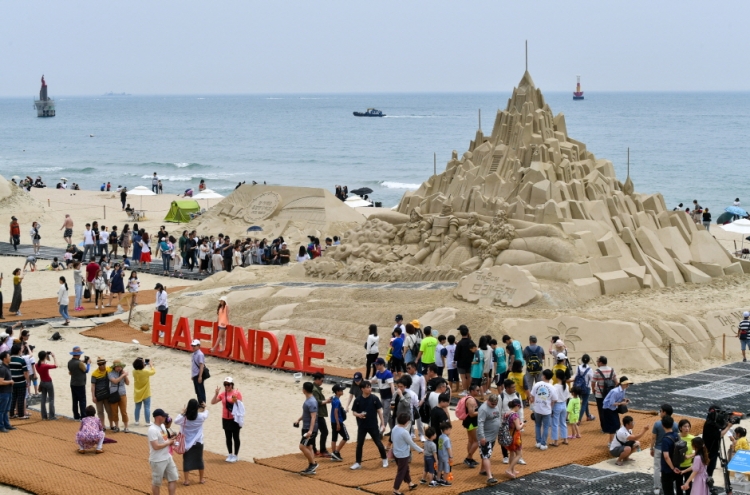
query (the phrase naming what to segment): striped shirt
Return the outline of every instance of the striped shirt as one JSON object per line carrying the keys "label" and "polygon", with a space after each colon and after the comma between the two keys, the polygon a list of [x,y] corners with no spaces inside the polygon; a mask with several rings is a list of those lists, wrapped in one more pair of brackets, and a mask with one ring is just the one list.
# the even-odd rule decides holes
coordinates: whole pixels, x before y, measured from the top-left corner
{"label": "striped shirt", "polygon": [[22,357],[18,356],[13,356],[10,360],[9,366],[14,384],[15,385],[26,384],[26,379],[23,373],[27,371],[27,366],[25,361]]}
{"label": "striped shirt", "polygon": [[611,374],[611,379],[615,382],[613,383],[618,384],[616,375],[611,367],[606,366],[602,366],[593,373],[593,377],[591,381],[594,392],[596,398],[605,398],[602,393],[602,389],[604,380],[610,378],[610,372]]}
{"label": "striped shirt", "polygon": [[750,319],[743,319],[739,324],[738,331],[740,340],[747,340],[748,338],[748,334],[750,334]]}

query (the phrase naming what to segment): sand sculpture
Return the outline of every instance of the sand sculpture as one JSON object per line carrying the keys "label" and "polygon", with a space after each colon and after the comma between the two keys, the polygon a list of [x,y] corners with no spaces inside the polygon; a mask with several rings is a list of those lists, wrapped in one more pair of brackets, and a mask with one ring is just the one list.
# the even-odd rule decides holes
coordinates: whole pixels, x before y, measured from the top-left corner
{"label": "sand sculpture", "polygon": [[506,109],[497,112],[491,135],[478,130],[467,151],[459,158],[456,150],[444,171],[427,179],[417,191],[405,193],[396,211],[371,214],[366,222],[347,232],[338,247],[305,266],[307,276],[374,281],[439,280],[458,279],[473,272],[507,264],[521,267],[536,278],[569,283],[583,299],[635,290],[705,282],[715,277],[750,271],[750,263],[735,259],[700,225],[682,212],[667,211],[661,194],[637,194],[629,175],[623,183],[617,179],[612,162],[594,157],[585,144],[570,137],[562,114],[554,115],[527,71],[509,100]]}
{"label": "sand sculpture", "polygon": [[[266,238],[270,241],[279,236],[283,236],[293,251],[300,244],[307,244],[309,235],[320,237],[338,235],[365,221],[364,216],[344,204],[328,191],[318,188],[295,187],[245,184],[236,189],[219,203],[188,224],[187,229],[195,229],[201,232],[208,230],[212,233],[221,232],[234,239],[249,237]],[[263,230],[248,233],[247,229],[254,226]]]}

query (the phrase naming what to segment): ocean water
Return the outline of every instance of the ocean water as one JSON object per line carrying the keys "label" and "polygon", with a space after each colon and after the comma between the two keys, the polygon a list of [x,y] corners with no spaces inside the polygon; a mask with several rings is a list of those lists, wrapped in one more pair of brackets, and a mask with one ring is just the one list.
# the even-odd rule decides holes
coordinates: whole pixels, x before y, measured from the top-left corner
{"label": "ocean water", "polygon": [[[414,189],[433,173],[433,152],[437,153],[438,172],[444,169],[452,150],[464,153],[478,126],[477,110],[482,109],[482,128],[489,134],[498,108],[505,108],[510,91],[487,94],[369,94],[307,95],[56,97],[57,117],[37,118],[30,98],[0,98],[0,175],[41,176],[52,186],[63,176],[87,189],[97,189],[103,181],[129,186],[149,185],[152,172],[160,175],[166,192],[179,193],[205,179],[210,188],[227,195],[240,181],[333,188],[337,184],[374,189],[371,199],[389,206],[396,204],[407,189]],[[570,136],[584,143],[597,157],[613,160],[620,180],[626,179],[626,149],[631,148],[631,176],[638,192],[662,192],[669,207],[695,199],[718,213],[738,196],[750,207],[750,196],[744,193],[749,181],[750,93],[587,93],[584,101],[572,101],[572,93],[544,93],[554,113],[564,112]],[[351,113],[374,106],[388,114],[385,118],[355,118]]]}

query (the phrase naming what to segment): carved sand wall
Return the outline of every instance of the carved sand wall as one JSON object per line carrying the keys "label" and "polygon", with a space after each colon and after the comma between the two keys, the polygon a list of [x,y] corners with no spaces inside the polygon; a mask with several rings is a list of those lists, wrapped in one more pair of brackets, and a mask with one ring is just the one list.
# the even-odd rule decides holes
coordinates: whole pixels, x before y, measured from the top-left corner
{"label": "carved sand wall", "polygon": [[522,267],[537,278],[569,283],[581,299],[642,289],[706,282],[713,277],[750,272],[750,262],[735,259],[702,227],[683,212],[667,211],[661,194],[637,194],[629,175],[623,183],[617,179],[612,162],[596,158],[584,143],[569,137],[564,115],[554,115],[527,71],[503,110],[497,112],[491,135],[478,130],[467,151],[459,158],[456,151],[443,172],[425,181],[417,191],[405,193],[396,212],[376,213],[343,236],[342,245],[304,267],[308,275],[329,278],[382,281],[458,279],[477,270],[505,264]]}

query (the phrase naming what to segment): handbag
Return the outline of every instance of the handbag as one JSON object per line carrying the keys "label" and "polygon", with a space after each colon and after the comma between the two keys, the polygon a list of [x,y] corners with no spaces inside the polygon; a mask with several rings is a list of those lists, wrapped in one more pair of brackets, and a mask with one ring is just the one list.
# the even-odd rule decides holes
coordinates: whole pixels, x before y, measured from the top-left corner
{"label": "handbag", "polygon": [[91,297],[91,293],[89,288],[85,288],[84,290],[83,297],[86,299],[90,299]]}
{"label": "handbag", "polygon": [[119,392],[115,391],[117,392],[110,392],[108,398],[108,402],[112,404],[116,404],[120,402],[120,396]]}
{"label": "handbag", "polygon": [[211,377],[208,367],[204,365],[202,374],[201,376],[203,381],[204,381]]}
{"label": "handbag", "polygon": [[[161,312],[162,311],[166,311],[167,309],[167,307],[163,305],[159,305],[161,306],[158,306],[157,310]],[[205,370],[205,367],[204,368]]]}
{"label": "handbag", "polygon": [[182,455],[185,453],[186,449],[185,435],[181,430],[175,437],[175,441],[173,445],[173,453]]}
{"label": "handbag", "polygon": [[620,414],[626,414],[628,413],[628,409],[627,405],[622,404],[622,405],[617,406],[617,413]]}

